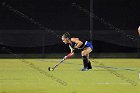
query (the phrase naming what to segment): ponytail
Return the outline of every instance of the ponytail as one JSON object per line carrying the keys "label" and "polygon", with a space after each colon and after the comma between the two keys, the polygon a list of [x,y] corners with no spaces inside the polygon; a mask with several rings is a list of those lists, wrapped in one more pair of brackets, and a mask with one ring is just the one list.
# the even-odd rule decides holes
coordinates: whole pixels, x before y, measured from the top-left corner
{"label": "ponytail", "polygon": [[62,35],[62,36],[66,38],[70,38],[70,36],[69,32],[67,32]]}

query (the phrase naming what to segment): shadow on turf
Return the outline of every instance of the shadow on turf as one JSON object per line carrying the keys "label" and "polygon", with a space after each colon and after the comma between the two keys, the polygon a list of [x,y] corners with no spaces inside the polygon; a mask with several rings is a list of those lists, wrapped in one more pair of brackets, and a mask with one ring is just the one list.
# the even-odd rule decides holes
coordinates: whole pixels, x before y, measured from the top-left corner
{"label": "shadow on turf", "polygon": [[[137,82],[136,82],[133,80],[129,79],[129,78],[124,76],[124,75],[118,73],[117,71],[120,70],[125,70],[132,71],[136,71],[138,70],[134,70],[129,68],[118,68],[114,67],[104,66],[106,65],[100,62],[95,60],[91,60],[91,62],[99,66],[92,66],[98,68],[102,68],[105,70],[92,70],[95,71],[106,71],[111,72],[109,73],[121,79],[122,80],[126,81],[126,82],[131,84],[133,86],[137,86]],[[72,63],[69,62],[67,63],[64,64],[74,64],[76,63]],[[81,64],[75,64],[78,65],[83,65]],[[42,59],[41,61],[43,61]]]}
{"label": "shadow on turf", "polygon": [[2,50],[8,53],[14,55],[12,56],[16,56],[14,57],[16,58],[23,63],[27,65],[37,71],[41,74],[45,75],[45,76],[50,78],[54,81],[64,86],[67,86],[69,84],[63,80],[62,79],[57,77],[50,73],[42,69],[41,69],[35,65],[33,63],[26,60],[21,57],[20,55],[16,54],[11,50],[5,47],[2,47]]}
{"label": "shadow on turf", "polygon": [[[128,68],[120,68],[108,66],[96,66],[92,65],[94,69],[95,68],[109,68],[113,70],[123,70],[134,71],[138,71],[136,69]],[[72,64],[77,65],[81,65],[83,64],[79,64],[68,62],[66,63],[62,63],[65,64]],[[46,60],[41,59],[39,59],[39,61],[46,62],[51,62]],[[96,71],[108,71],[106,70],[93,70]],[[51,61],[54,62],[58,62],[56,61]],[[93,62],[92,60],[91,62]]]}

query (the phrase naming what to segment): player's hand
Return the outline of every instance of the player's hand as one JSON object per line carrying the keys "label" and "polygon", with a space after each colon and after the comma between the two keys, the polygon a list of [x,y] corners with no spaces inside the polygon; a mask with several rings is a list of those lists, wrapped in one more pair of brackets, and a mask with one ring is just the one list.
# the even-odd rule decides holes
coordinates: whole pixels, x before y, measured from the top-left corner
{"label": "player's hand", "polygon": [[74,54],[74,52],[72,52],[70,53],[62,59],[66,60],[68,58],[72,57]]}
{"label": "player's hand", "polygon": [[66,56],[62,59],[65,60],[69,57]]}
{"label": "player's hand", "polygon": [[79,49],[75,48],[74,49],[73,51],[74,53],[79,52]]}

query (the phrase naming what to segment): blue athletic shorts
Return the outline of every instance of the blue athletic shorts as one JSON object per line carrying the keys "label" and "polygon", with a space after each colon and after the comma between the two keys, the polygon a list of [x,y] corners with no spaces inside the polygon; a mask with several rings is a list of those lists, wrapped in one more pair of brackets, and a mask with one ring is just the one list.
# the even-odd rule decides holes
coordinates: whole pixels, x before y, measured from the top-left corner
{"label": "blue athletic shorts", "polygon": [[85,47],[90,47],[93,51],[93,47],[92,43],[91,43],[87,41],[85,43]]}

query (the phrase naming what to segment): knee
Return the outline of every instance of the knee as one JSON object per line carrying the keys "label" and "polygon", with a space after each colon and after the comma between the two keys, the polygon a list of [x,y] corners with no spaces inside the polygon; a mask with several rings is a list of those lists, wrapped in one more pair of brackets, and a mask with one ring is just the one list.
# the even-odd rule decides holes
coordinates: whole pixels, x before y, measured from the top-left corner
{"label": "knee", "polygon": [[86,51],[82,51],[81,54],[81,56],[87,56],[87,55]]}

